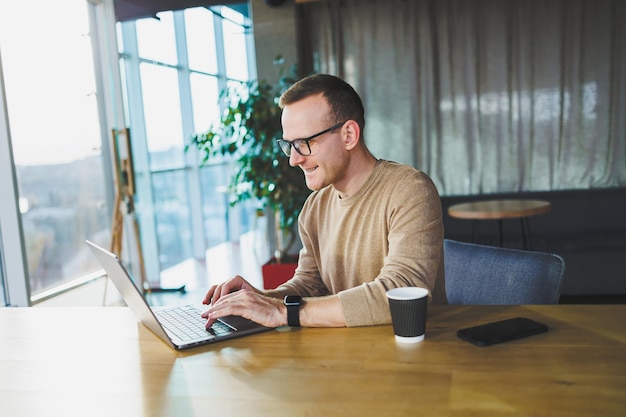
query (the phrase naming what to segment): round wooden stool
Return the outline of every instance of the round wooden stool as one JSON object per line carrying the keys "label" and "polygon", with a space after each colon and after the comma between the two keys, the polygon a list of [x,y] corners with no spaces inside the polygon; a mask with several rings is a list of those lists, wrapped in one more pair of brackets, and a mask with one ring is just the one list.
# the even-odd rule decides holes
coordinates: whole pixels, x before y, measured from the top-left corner
{"label": "round wooden stool", "polygon": [[525,249],[531,249],[531,243],[530,226],[528,221],[528,217],[542,214],[549,212],[551,207],[550,202],[542,200],[512,199],[504,199],[502,200],[492,200],[476,201],[457,204],[449,207],[447,212],[450,216],[455,218],[473,220],[473,238],[476,242],[477,234],[477,220],[498,220],[500,247],[503,243],[502,219],[519,218],[521,222],[523,243]]}

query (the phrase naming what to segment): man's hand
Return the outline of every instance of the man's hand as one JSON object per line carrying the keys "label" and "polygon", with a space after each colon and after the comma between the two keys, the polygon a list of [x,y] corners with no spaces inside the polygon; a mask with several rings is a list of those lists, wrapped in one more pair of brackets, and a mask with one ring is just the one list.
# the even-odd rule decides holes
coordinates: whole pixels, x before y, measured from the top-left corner
{"label": "man's hand", "polygon": [[215,285],[210,288],[202,302],[207,305],[212,305],[209,309],[202,314],[202,317],[207,319],[206,327],[208,328],[219,318],[231,315],[241,316],[268,327],[278,327],[286,324],[286,310],[281,299],[273,298],[263,295],[262,291],[258,290],[250,284],[242,277],[238,275],[233,278],[219,285]]}
{"label": "man's hand", "polygon": [[214,285],[209,289],[202,302],[204,305],[214,305],[218,302],[220,298],[228,294],[241,290],[247,290],[262,293],[255,288],[242,277],[237,274],[235,277],[218,285]]}
{"label": "man's hand", "polygon": [[231,315],[241,316],[268,327],[277,327],[286,325],[286,309],[281,299],[272,298],[264,295],[256,290],[242,289],[241,290],[224,295],[216,302],[213,302],[210,308],[202,314],[202,317],[207,319],[206,328],[210,327],[218,317],[219,318]]}

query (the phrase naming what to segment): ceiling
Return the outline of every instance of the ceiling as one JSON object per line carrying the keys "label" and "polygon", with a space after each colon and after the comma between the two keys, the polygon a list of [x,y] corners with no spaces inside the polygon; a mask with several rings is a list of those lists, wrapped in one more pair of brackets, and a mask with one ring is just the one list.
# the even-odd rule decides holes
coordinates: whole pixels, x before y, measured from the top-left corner
{"label": "ceiling", "polygon": [[151,17],[156,17],[157,12],[165,11],[169,11],[201,6],[228,5],[239,4],[243,6],[235,8],[247,16],[247,0],[114,0],[115,13],[117,21],[125,21]]}

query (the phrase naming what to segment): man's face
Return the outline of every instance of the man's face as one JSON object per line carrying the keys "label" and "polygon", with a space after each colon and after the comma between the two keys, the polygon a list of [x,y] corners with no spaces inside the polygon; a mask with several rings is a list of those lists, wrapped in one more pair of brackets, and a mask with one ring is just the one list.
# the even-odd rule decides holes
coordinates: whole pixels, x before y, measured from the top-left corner
{"label": "man's face", "polygon": [[[303,170],[307,187],[313,190],[318,190],[332,184],[336,187],[346,180],[347,162],[348,153],[343,143],[343,127],[338,128],[319,136],[309,141],[311,154],[307,156],[301,155],[292,148],[289,161],[291,166],[298,166]],[[307,138],[332,126],[335,121],[329,119],[329,106],[325,98],[321,95],[312,96],[284,107],[281,119],[284,139],[291,141],[302,138]],[[300,149],[307,149],[305,145]]]}

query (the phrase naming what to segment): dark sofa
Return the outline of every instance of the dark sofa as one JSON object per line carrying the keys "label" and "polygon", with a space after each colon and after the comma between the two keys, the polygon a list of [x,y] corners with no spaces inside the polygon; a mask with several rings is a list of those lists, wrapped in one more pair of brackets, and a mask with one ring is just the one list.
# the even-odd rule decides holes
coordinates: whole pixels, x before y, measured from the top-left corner
{"label": "dark sofa", "polygon": [[[529,218],[532,241],[532,250],[555,253],[561,255],[567,264],[561,294],[576,296],[626,294],[626,187],[621,188],[509,193],[474,196],[442,196],[444,215],[445,237],[461,241],[473,241],[472,227],[473,221],[451,218],[447,212],[449,206],[459,203],[479,200],[519,198],[550,200],[552,209],[549,213]],[[516,219],[503,220],[504,247],[523,248],[523,243],[520,221]],[[479,243],[498,245],[498,222],[494,220],[482,220],[477,223],[477,238]]]}

